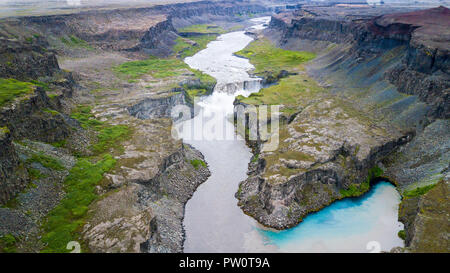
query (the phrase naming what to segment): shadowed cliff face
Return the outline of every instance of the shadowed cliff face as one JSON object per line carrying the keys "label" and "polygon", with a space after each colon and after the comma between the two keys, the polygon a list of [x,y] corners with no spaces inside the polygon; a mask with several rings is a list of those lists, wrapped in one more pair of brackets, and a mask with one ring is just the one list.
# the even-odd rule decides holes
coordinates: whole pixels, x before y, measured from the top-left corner
{"label": "shadowed cliff face", "polygon": [[0,204],[4,204],[8,201],[15,196],[16,193],[21,191],[22,189],[26,187],[28,180],[28,176],[26,170],[20,164],[17,154],[14,147],[12,143],[12,139],[9,130],[4,128],[0,128],[0,147],[2,147],[0,151]]}

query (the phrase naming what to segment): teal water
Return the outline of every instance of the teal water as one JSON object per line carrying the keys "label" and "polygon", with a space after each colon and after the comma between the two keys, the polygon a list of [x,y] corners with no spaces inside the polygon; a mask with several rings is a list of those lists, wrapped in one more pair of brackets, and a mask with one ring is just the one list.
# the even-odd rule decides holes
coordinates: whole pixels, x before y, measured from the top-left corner
{"label": "teal water", "polygon": [[393,247],[403,245],[403,241],[395,236],[398,231],[403,229],[403,225],[397,220],[397,214],[400,197],[394,186],[386,182],[379,182],[373,186],[369,192],[361,197],[355,198],[350,198],[338,201],[314,214],[309,215],[297,227],[282,231],[265,230],[261,228],[257,229],[266,244],[275,246],[278,251],[289,252],[315,251],[320,252],[364,252],[380,250],[388,251]]}

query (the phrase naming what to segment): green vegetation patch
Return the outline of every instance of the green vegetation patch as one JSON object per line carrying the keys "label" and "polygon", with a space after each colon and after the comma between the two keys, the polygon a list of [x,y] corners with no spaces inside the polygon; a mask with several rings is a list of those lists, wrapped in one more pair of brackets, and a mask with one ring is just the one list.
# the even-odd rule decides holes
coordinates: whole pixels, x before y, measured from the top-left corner
{"label": "green vegetation patch", "polygon": [[34,153],[28,160],[27,158],[27,163],[31,163],[36,162],[42,165],[43,167],[48,168],[55,170],[62,171],[60,170],[65,170],[65,168],[61,163],[60,161],[50,156],[46,155],[42,153]]}
{"label": "green vegetation patch", "polygon": [[67,142],[67,139],[63,139],[63,140],[51,143],[52,146],[59,148],[66,146]]}
{"label": "green vegetation patch", "polygon": [[49,91],[50,89],[50,85],[47,83],[35,80],[31,80],[30,82],[34,84],[36,86],[38,86],[42,88],[46,91]]}
{"label": "green vegetation patch", "polygon": [[274,74],[278,74],[282,70],[292,70],[302,64],[315,58],[316,54],[311,52],[286,50],[278,48],[272,44],[268,39],[260,39],[253,42],[246,48],[236,53],[236,55],[248,58],[255,67],[255,73],[262,73],[270,71]]}
{"label": "green vegetation patch", "polygon": [[82,128],[87,129],[100,129],[104,124],[104,123],[94,118],[96,117],[91,113],[92,108],[89,106],[80,106],[72,112],[71,117],[71,118],[75,119],[79,122],[80,122]]}
{"label": "green vegetation patch", "polygon": [[43,174],[40,171],[40,170],[33,168],[28,168],[27,170],[29,175],[32,180],[34,180],[44,178],[47,176]]}
{"label": "green vegetation patch", "polygon": [[95,163],[87,159],[79,159],[75,166],[71,170],[65,181],[65,189],[66,195],[59,205],[50,212],[47,220],[43,227],[44,233],[42,240],[46,245],[42,252],[70,252],[66,248],[68,242],[79,240],[78,235],[85,222],[84,219],[88,210],[88,206],[99,197],[95,192],[95,187],[102,179],[104,173],[110,170],[114,167],[116,161],[110,154],[105,154],[103,159]]}
{"label": "green vegetation patch", "polygon": [[8,127],[0,127],[0,134],[6,134],[10,133],[10,131]]}
{"label": "green vegetation patch", "polygon": [[368,191],[370,187],[370,181],[371,181],[376,178],[379,177],[383,174],[383,170],[377,166],[374,167],[370,169],[369,168],[368,176],[364,182],[359,185],[350,185],[348,189],[341,189],[340,192],[343,197],[354,197],[359,196]]}
{"label": "green vegetation patch", "polygon": [[13,253],[17,252],[16,246],[17,240],[12,234],[6,234],[2,236],[0,236],[0,246],[1,252],[6,253]]}
{"label": "green vegetation patch", "polygon": [[197,170],[201,167],[205,167],[206,168],[207,166],[205,162],[201,160],[197,159],[193,159],[195,160],[190,160],[191,165]]}
{"label": "green vegetation patch", "polygon": [[405,230],[400,230],[397,235],[399,235],[397,236],[403,240],[407,239],[406,238],[406,234]]}
{"label": "green vegetation patch", "polygon": [[186,98],[188,102],[193,103],[194,103],[195,96],[196,97],[203,96],[209,93],[208,90],[204,89],[191,89],[187,88],[186,90],[187,98]]}
{"label": "green vegetation patch", "polygon": [[258,93],[253,93],[247,97],[240,95],[236,99],[246,104],[259,105],[285,105],[287,110],[298,107],[300,105],[306,105],[312,98],[316,97],[318,93],[322,92],[323,90],[315,81],[309,80],[304,81],[309,77],[302,75],[295,75],[280,80],[279,84],[270,86],[270,87],[261,89]]}
{"label": "green vegetation patch", "polygon": [[403,196],[407,198],[417,197],[418,196],[422,195],[426,193],[437,185],[438,184],[430,184],[432,185],[428,185],[421,187],[417,187],[416,189],[408,191],[403,192]]}
{"label": "green vegetation patch", "polygon": [[58,111],[52,109],[44,108],[42,111],[50,114],[54,116],[56,116],[60,114]]}
{"label": "green vegetation patch", "polygon": [[174,58],[163,59],[152,57],[150,59],[144,60],[126,62],[112,69],[116,72],[128,76],[133,79],[141,76],[146,74],[150,75],[155,78],[161,78],[174,77],[183,74],[185,69],[188,69],[188,66],[181,60]]}
{"label": "green vegetation patch", "polygon": [[201,33],[205,34],[218,33],[220,34],[225,33],[225,30],[222,28],[216,25],[212,24],[200,24],[196,25],[193,25],[178,29],[178,32],[183,33]]}
{"label": "green vegetation patch", "polygon": [[97,153],[101,153],[106,151],[111,147],[115,145],[118,142],[123,140],[129,135],[130,131],[129,127],[125,125],[116,125],[114,126],[107,126],[99,131],[97,138],[98,138],[98,142],[92,146],[93,151]]}
{"label": "green vegetation patch", "polygon": [[2,106],[8,102],[9,102],[20,96],[33,93],[34,89],[34,84],[30,82],[25,82],[19,81],[15,79],[8,79],[0,78],[0,106]]}
{"label": "green vegetation patch", "polygon": [[[93,130],[97,132],[97,142],[90,147],[94,153],[91,158],[79,158],[76,164],[70,171],[64,182],[64,190],[66,194],[61,203],[49,213],[47,218],[42,227],[43,231],[42,242],[46,245],[42,252],[70,252],[66,248],[68,242],[73,241],[82,241],[79,236],[82,228],[84,226],[89,205],[99,197],[95,191],[97,185],[103,179],[103,175],[114,168],[116,161],[111,154],[105,153],[110,148],[117,146],[117,142],[124,140],[126,136],[131,132],[127,125],[111,125],[97,120],[91,111],[91,107],[87,106],[80,106],[73,111],[71,117],[77,119],[83,128]],[[65,145],[65,140],[59,144]]]}
{"label": "green vegetation patch", "polygon": [[188,42],[187,43],[187,39],[181,37],[177,38],[176,43],[177,44],[173,47],[173,51],[174,51],[176,55],[180,55],[178,56],[183,59],[194,55],[198,52],[206,48],[206,47],[208,43],[217,39],[218,35],[212,34],[208,34],[210,35],[205,35],[189,37],[189,41],[190,40],[196,43],[192,44]]}
{"label": "green vegetation patch", "polygon": [[111,125],[101,121],[97,120],[91,111],[93,109],[89,106],[80,106],[72,112],[71,117],[79,121],[81,125],[84,129],[91,129],[98,132],[97,137],[97,142],[91,146],[92,151],[98,154],[105,152],[110,148],[114,146],[118,142],[124,140],[130,133],[130,128],[125,125]]}
{"label": "green vegetation patch", "polygon": [[64,36],[60,38],[61,42],[67,46],[72,47],[77,47],[89,49],[93,49],[87,42],[73,35],[69,35],[71,36]]}

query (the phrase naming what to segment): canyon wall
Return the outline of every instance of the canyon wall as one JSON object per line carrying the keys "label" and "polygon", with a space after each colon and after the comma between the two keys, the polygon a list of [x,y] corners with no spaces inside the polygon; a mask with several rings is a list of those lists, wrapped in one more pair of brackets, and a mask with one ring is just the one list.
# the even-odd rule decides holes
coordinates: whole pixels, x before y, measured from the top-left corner
{"label": "canyon wall", "polygon": [[[346,66],[349,70],[351,65],[355,66],[363,62],[367,63],[383,56],[384,59],[399,57],[395,62],[390,63],[386,62],[385,67],[373,67],[372,74],[384,69],[383,78],[395,86],[398,91],[410,95],[414,95],[431,107],[428,114],[434,118],[449,118],[449,90],[450,75],[448,69],[449,65],[448,28],[449,8],[439,7],[430,10],[413,12],[405,14],[393,14],[376,17],[372,19],[364,18],[354,18],[350,15],[339,17],[327,16],[315,16],[313,11],[299,11],[293,14],[283,14],[273,17],[270,27],[269,34],[279,32],[277,41],[280,46],[286,47],[298,45],[304,39],[305,45],[312,41],[317,42],[335,43],[341,45],[345,44],[349,47],[339,51],[337,49],[323,56],[322,60],[328,58],[327,68],[331,69]],[[321,67],[325,67],[324,61]]]}
{"label": "canyon wall", "polygon": [[[367,143],[359,147],[370,148],[367,156],[344,160],[361,154],[361,150],[341,149],[341,156],[333,157],[324,165],[322,160],[312,165],[304,166],[286,181],[265,175],[274,165],[266,166],[265,158],[270,158],[270,153],[260,154],[256,161],[250,163],[249,178],[241,184],[240,190],[236,195],[243,210],[264,225],[281,229],[295,225],[308,213],[317,210],[342,197],[340,190],[357,181],[370,180],[379,176],[396,184],[401,193],[420,187],[438,183],[440,189],[448,187],[449,145],[447,137],[449,129],[449,89],[450,79],[448,57],[450,10],[442,7],[427,10],[404,13],[382,10],[372,16],[362,15],[354,11],[345,12],[334,8],[310,8],[274,15],[268,29],[263,34],[284,49],[314,51],[319,56],[307,65],[308,74],[314,77],[331,94],[349,101],[358,111],[375,119],[371,129],[341,132],[335,129],[336,120],[335,109],[320,106],[322,117],[309,121],[312,105],[300,110],[296,118],[303,117],[297,124],[294,120],[286,125],[291,136],[286,141],[293,144],[295,126],[302,126],[298,139],[305,136],[317,138],[311,130],[327,123],[327,131],[318,130],[320,138],[328,131],[335,136],[342,136],[342,141],[351,147],[363,138],[379,132],[377,125],[392,130],[387,135],[394,138],[396,134],[404,135],[406,141],[393,141],[388,138],[380,140],[382,144],[378,148]],[[429,242],[442,235],[425,232],[422,220],[429,216],[437,223],[444,224],[442,217],[432,213],[424,212],[404,201],[415,217],[401,215],[400,220],[406,224],[406,251],[442,251],[442,245],[424,245],[416,242]],[[378,174],[367,171],[374,166],[380,169]],[[310,148],[303,145],[303,152],[310,154]],[[295,164],[283,164],[290,168],[299,169]],[[319,155],[324,154],[324,147],[320,146]],[[351,128],[356,129],[359,125],[353,124]],[[305,124],[312,129],[304,129]],[[426,200],[426,196],[417,198]],[[369,11],[376,13],[376,9]]]}
{"label": "canyon wall", "polygon": [[[158,56],[166,56],[170,53],[176,37],[176,31],[171,23],[175,22],[179,26],[192,24],[193,20],[197,22],[210,22],[214,20],[243,20],[249,14],[269,12],[271,10],[261,5],[246,2],[224,1],[215,2],[211,1],[200,1],[192,3],[183,3],[167,5],[159,5],[147,8],[129,8],[110,10],[91,10],[73,14],[24,17],[4,19],[0,27],[0,34],[9,37],[17,35],[27,38],[37,33],[48,38],[54,37],[50,41],[53,46],[57,46],[61,37],[68,40],[74,37],[81,39],[98,48],[117,50],[129,50],[133,51],[140,50]],[[28,30],[24,33],[20,32],[24,29]]]}

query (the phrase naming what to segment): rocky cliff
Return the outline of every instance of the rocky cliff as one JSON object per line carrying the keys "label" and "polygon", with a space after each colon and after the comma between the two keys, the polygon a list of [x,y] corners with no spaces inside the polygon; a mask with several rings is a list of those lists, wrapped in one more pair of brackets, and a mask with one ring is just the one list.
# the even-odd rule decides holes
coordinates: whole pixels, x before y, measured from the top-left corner
{"label": "rocky cliff", "polygon": [[[438,188],[443,191],[447,187],[449,159],[448,138],[448,87],[450,80],[448,71],[449,9],[442,7],[427,10],[402,13],[380,9],[357,12],[324,7],[318,8],[309,7],[299,11],[277,14],[264,34],[282,48],[318,52],[318,57],[307,65],[308,74],[318,80],[334,99],[342,98],[352,103],[352,107],[364,116],[375,118],[367,131],[363,129],[368,123],[350,125],[355,131],[345,130],[344,123],[336,113],[335,103],[330,103],[328,107],[312,116],[312,106],[299,107],[300,112],[287,126],[287,133],[280,132],[280,146],[287,144],[287,150],[302,154],[302,158],[289,154],[285,151],[259,154],[250,165],[249,179],[243,182],[237,196],[244,211],[263,224],[277,228],[284,228],[292,226],[307,213],[318,209],[346,195],[351,188],[360,191],[365,183],[378,176],[395,183],[401,193],[408,197],[408,191],[443,181]],[[438,244],[420,244],[418,241],[431,242],[434,235],[426,233],[425,227],[432,227],[423,220],[428,216],[416,216],[421,210],[404,196],[405,213],[399,216],[406,226],[406,251],[437,251],[443,247]],[[391,128],[386,138],[381,137],[378,144],[367,142],[357,147],[370,149],[366,153],[354,148],[355,143],[378,132],[377,126],[384,129]],[[428,197],[418,197],[425,199],[432,213],[426,213],[435,225],[444,225],[449,222],[434,212],[444,210]],[[321,142],[328,131],[342,143],[341,149],[337,146],[329,160],[321,161],[331,141]],[[273,156],[283,158],[278,165],[274,163]],[[349,108],[343,108],[346,115]],[[396,138],[397,133],[404,137]],[[319,130],[325,125],[326,130]]]}
{"label": "rocky cliff", "polygon": [[301,10],[296,12],[274,16],[270,26],[274,31],[282,33],[278,41],[281,46],[288,46],[292,39],[342,44],[346,43],[352,46],[347,52],[341,52],[342,56],[335,60],[334,66],[355,60],[359,63],[365,60],[378,57],[395,48],[403,47],[394,54],[398,56],[403,55],[400,60],[385,71],[384,78],[394,85],[399,92],[411,95],[415,95],[422,101],[432,106],[429,115],[439,118],[448,118],[449,112],[448,106],[449,98],[448,91],[450,79],[448,70],[449,64],[448,58],[449,54],[448,40],[449,40],[448,25],[450,14],[450,10],[443,7],[422,11],[417,11],[376,16],[372,19],[350,14],[335,16],[319,14],[314,10]]}
{"label": "rocky cliff", "polygon": [[[4,142],[4,149],[0,157],[3,174],[0,179],[4,191],[0,203],[5,204],[28,185],[27,173],[11,142],[26,139],[48,142],[57,142],[67,138],[72,133],[73,129],[79,127],[78,123],[64,114],[64,101],[72,96],[74,82],[71,74],[60,69],[55,54],[48,50],[48,44],[44,38],[37,36],[23,41],[20,37],[16,39],[0,38],[0,79],[2,79],[2,100],[0,106],[0,127],[4,128],[2,138]],[[22,88],[23,93],[13,96],[9,99],[5,99],[16,92],[17,88]]]}
{"label": "rocky cliff", "polygon": [[0,152],[0,204],[4,204],[14,197],[15,195],[26,187],[28,183],[28,174],[22,164],[21,164],[12,142],[12,138],[9,130],[5,127],[0,127],[0,145],[2,148]]}
{"label": "rocky cliff", "polygon": [[[41,77],[47,77],[52,76],[60,71],[55,54],[47,50],[48,44],[44,39],[38,36],[22,41],[15,39],[0,38],[0,76],[7,78],[14,78],[22,80],[33,79],[37,79]],[[41,69],[36,69],[38,67]]]}

